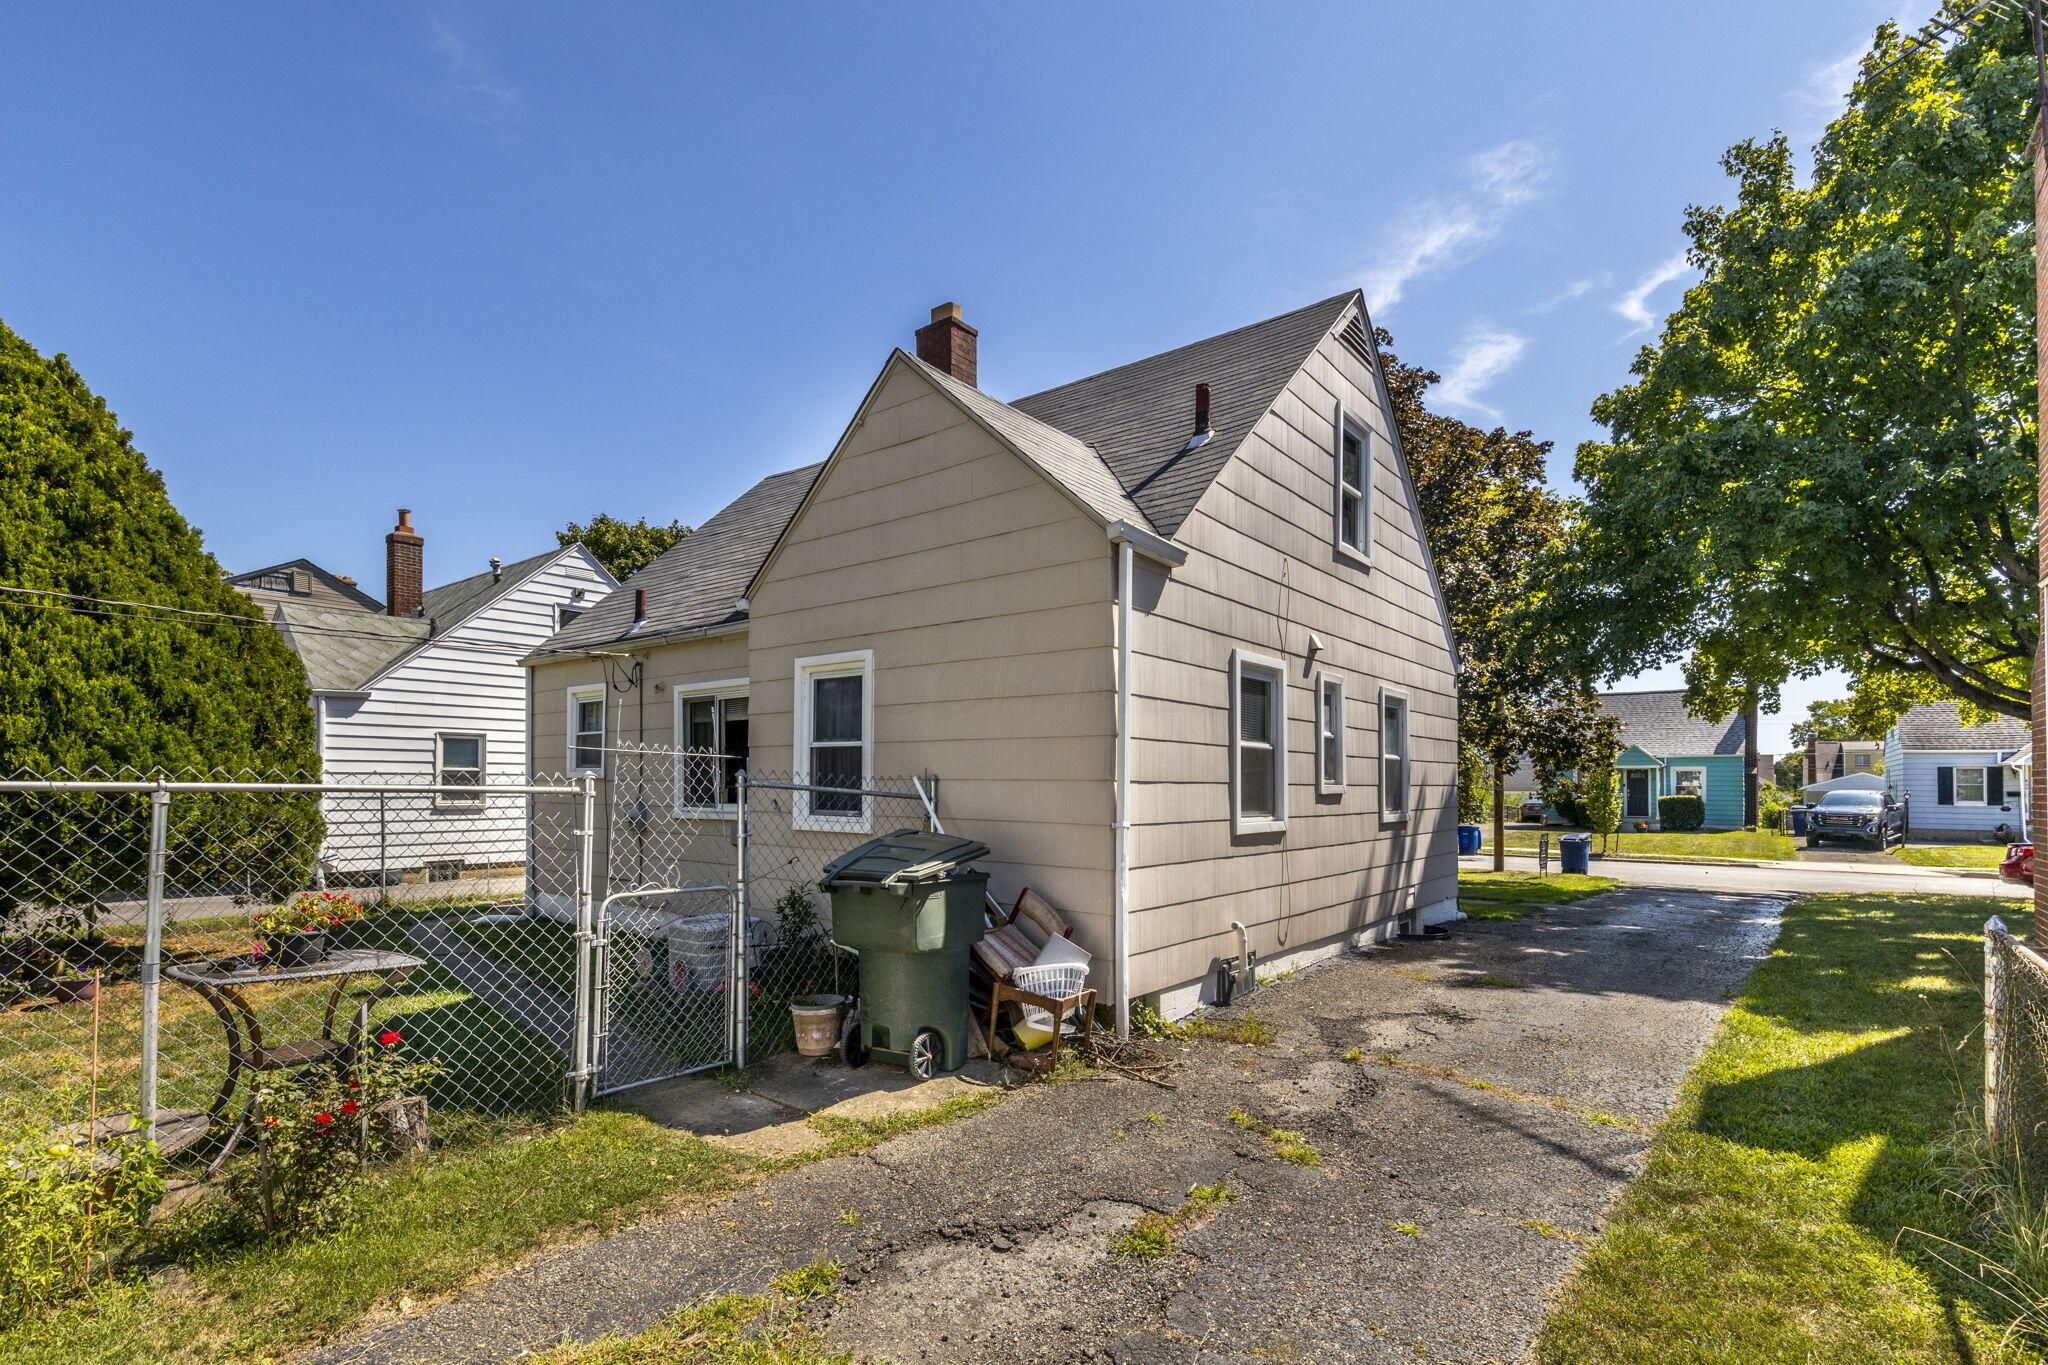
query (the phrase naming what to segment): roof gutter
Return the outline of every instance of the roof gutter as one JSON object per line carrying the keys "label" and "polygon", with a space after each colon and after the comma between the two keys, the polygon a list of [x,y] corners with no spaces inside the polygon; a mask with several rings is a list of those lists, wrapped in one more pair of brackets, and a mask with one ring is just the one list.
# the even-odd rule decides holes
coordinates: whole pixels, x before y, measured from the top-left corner
{"label": "roof gutter", "polygon": [[706,626],[652,634],[626,634],[610,640],[593,642],[561,650],[540,650],[519,660],[522,666],[532,667],[547,663],[628,651],[638,651],[642,648],[745,633],[750,625],[748,618],[726,621]]}
{"label": "roof gutter", "polygon": [[1118,521],[1107,525],[1107,535],[1111,543],[1132,549],[1153,561],[1170,569],[1181,566],[1187,559],[1187,550],[1149,530],[1125,521]]}

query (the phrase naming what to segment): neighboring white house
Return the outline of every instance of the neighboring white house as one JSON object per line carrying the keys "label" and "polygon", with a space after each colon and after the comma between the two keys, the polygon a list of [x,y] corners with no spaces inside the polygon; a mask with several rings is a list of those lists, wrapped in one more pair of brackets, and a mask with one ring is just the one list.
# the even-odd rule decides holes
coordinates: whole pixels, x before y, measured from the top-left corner
{"label": "neighboring white house", "polygon": [[[387,604],[382,612],[358,606],[266,599],[270,618],[301,658],[311,685],[321,774],[327,780],[444,786],[526,781],[530,775],[526,654],[618,584],[580,544],[560,548],[423,592],[423,544],[402,508],[399,524],[387,538]],[[473,800],[444,793],[387,803],[380,822],[361,797],[329,798],[322,856],[330,871],[348,876],[412,872],[432,864],[474,867],[525,861],[528,816],[522,802]]]}
{"label": "neighboring white house", "polygon": [[2024,819],[2026,757],[2030,743],[2029,726],[2016,719],[2003,719],[1981,726],[1965,726],[1954,703],[1937,703],[1913,707],[1901,717],[1885,737],[1885,778],[1893,795],[1908,800],[1910,838],[1963,841],[2019,838]]}

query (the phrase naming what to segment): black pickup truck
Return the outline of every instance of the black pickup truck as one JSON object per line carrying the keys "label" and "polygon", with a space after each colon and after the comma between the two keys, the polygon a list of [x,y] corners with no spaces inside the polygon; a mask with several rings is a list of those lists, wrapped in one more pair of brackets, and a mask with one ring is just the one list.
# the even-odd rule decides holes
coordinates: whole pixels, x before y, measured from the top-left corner
{"label": "black pickup truck", "polygon": [[1826,794],[1808,816],[1807,847],[1819,847],[1825,840],[1846,840],[1866,844],[1881,851],[1894,841],[1903,843],[1905,810],[1887,793],[1862,791],[1837,791]]}

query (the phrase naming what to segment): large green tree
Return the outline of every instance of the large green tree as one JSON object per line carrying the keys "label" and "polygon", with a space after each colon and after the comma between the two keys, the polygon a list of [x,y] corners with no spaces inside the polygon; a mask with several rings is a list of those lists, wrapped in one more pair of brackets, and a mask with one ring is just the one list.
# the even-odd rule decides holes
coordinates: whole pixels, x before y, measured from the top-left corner
{"label": "large green tree", "polygon": [[[1551,447],[1527,431],[1485,430],[1428,409],[1425,399],[1438,374],[1400,361],[1383,329],[1378,335],[1389,395],[1448,609],[1458,650],[1462,789],[1472,787],[1471,771],[1482,766],[1491,777],[1494,865],[1503,866],[1506,777],[1528,755],[1546,780],[1577,764],[1599,720],[1597,703],[1542,614],[1549,564],[1569,538],[1570,508],[1545,482],[1545,458]],[[1461,794],[1461,817],[1472,813],[1470,790]]]}
{"label": "large green tree", "polygon": [[615,578],[622,581],[638,571],[690,533],[692,529],[675,520],[665,526],[648,522],[644,517],[631,523],[600,512],[585,524],[571,522],[557,534],[558,543],[564,547],[581,542]]}
{"label": "large green tree", "polygon": [[1589,660],[1614,673],[1686,657],[1693,703],[1712,712],[1753,697],[1772,709],[1783,680],[1840,666],[1879,691],[1931,686],[1986,710],[2024,717],[2037,634],[2034,503],[2033,226],[2028,148],[2032,61],[2022,24],[1983,21],[1954,47],[1905,53],[1892,25],[1881,29],[1844,112],[1827,130],[1805,179],[1783,134],[1739,144],[1723,160],[1735,186],[1733,203],[1688,211],[1689,259],[1702,275],[1633,366],[1634,380],[1594,405],[1611,438],[1581,447],[1575,468],[1587,491],[1585,532],[1560,600]]}
{"label": "large green tree", "polygon": [[[46,358],[0,323],[0,589],[0,735],[0,772],[8,776],[141,776],[220,771],[297,778],[317,768],[309,688],[297,657],[246,598],[226,584],[221,567],[171,504],[163,483],[101,400],[62,355]],[[147,848],[138,801],[0,797],[0,923],[24,900],[47,903],[128,887]],[[173,818],[193,858],[173,861],[173,872],[248,840],[262,845],[265,874],[282,868],[293,878],[308,870],[319,823],[310,809],[283,802],[260,812],[245,798],[236,812],[195,798],[173,802]]]}

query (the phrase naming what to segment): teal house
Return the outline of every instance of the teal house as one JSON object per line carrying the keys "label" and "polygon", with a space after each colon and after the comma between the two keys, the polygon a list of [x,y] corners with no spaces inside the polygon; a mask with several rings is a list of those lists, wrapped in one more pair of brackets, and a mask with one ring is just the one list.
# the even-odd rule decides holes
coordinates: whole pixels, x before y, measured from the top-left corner
{"label": "teal house", "polygon": [[1745,810],[1745,721],[1739,713],[1716,720],[1701,720],[1686,711],[1683,690],[1601,693],[1602,709],[1622,722],[1622,750],[1617,760],[1622,796],[1622,829],[1633,829],[1639,821],[1658,827],[1658,797],[1686,793],[1704,798],[1707,829],[1735,829],[1743,827]]}

